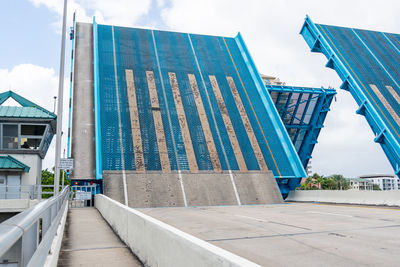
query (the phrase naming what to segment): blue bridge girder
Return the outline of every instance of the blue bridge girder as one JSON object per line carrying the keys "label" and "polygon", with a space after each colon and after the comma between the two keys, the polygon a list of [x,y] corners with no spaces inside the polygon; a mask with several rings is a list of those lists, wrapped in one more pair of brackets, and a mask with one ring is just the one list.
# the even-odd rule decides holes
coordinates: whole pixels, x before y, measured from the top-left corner
{"label": "blue bridge girder", "polygon": [[318,52],[324,54],[328,60],[326,67],[334,69],[338,74],[342,81],[340,88],[349,91],[359,106],[356,113],[364,116],[376,136],[373,140],[380,144],[390,163],[396,175],[400,177],[400,130],[399,120],[400,108],[399,95],[400,91],[399,82],[400,76],[398,71],[400,64],[400,35],[371,31],[316,24],[307,16],[300,32],[313,53]]}
{"label": "blue bridge girder", "polygon": [[277,109],[293,143],[304,167],[306,167],[310,158],[320,132],[323,127],[323,123],[330,108],[331,103],[336,93],[335,89],[301,87],[272,85],[266,85],[267,89],[270,93]]}

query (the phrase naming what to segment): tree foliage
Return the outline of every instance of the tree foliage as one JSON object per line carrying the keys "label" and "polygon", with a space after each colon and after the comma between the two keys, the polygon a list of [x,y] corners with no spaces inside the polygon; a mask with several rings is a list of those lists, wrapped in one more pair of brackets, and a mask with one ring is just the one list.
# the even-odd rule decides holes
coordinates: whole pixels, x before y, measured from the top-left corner
{"label": "tree foliage", "polygon": [[379,190],[380,191],[381,190],[380,186],[376,184],[372,184],[373,188],[373,190]]}
{"label": "tree foliage", "polygon": [[307,178],[303,184],[300,187],[301,190],[348,190],[350,187],[349,182],[342,176],[344,175],[335,174],[327,177],[321,176],[316,173],[311,176]]}
{"label": "tree foliage", "polygon": [[[50,171],[46,168],[45,170],[42,170],[42,174],[41,183],[43,185],[54,185],[54,168],[53,166],[52,171]],[[45,187],[41,189],[44,192],[52,192],[53,190],[52,186],[47,188]],[[63,172],[64,171],[60,170],[60,178],[59,185],[62,185],[62,178]],[[65,174],[64,185],[70,185],[70,180],[66,179],[66,175]],[[52,196],[51,194],[44,194],[43,193],[42,198],[48,198]]]}

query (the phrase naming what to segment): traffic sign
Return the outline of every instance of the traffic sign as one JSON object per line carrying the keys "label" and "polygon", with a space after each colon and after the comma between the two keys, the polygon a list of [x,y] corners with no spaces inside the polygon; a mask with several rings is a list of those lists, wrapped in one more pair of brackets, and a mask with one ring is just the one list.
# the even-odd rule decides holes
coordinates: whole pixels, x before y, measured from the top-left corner
{"label": "traffic sign", "polygon": [[75,200],[91,200],[92,196],[91,192],[87,192],[78,190],[76,191]]}
{"label": "traffic sign", "polygon": [[61,169],[68,170],[72,170],[74,165],[74,161],[73,158],[61,158],[60,161],[59,168]]}

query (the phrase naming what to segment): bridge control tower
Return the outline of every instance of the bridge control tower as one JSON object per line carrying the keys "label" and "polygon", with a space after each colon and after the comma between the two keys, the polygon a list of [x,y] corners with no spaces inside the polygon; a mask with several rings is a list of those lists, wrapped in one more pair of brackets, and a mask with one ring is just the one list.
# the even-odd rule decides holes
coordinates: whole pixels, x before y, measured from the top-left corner
{"label": "bridge control tower", "polygon": [[[51,112],[28,100],[12,91],[8,91],[0,94],[0,185],[15,186],[35,186],[41,184],[41,179],[42,161],[46,154],[54,134],[56,125],[56,115]],[[0,192],[0,198],[15,198],[19,193],[7,191]],[[5,102],[10,98],[16,101],[20,106],[7,106]],[[13,190],[10,186],[8,189]]]}
{"label": "bridge control tower", "polygon": [[[27,208],[32,204],[34,199],[41,199],[40,189],[41,181],[42,161],[46,154],[54,134],[56,125],[56,115],[51,112],[28,100],[12,91],[0,93],[0,201],[2,209],[0,207],[0,221],[12,216],[15,212],[19,212]],[[14,100],[13,105],[8,105],[8,99]]]}

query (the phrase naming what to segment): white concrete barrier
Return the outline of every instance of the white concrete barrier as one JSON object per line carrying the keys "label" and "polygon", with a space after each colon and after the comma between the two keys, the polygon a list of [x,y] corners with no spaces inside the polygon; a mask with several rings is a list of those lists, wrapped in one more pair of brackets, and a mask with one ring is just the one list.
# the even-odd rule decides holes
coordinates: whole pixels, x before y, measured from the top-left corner
{"label": "white concrete barrier", "polygon": [[27,199],[0,199],[0,212],[21,212],[35,205],[40,202],[40,200],[34,199],[35,200]]}
{"label": "white concrete barrier", "polygon": [[313,202],[339,203],[348,204],[380,205],[391,206],[400,206],[400,190],[382,191],[367,191],[345,190],[297,190],[295,191],[291,191],[286,201]]}
{"label": "white concrete barrier", "polygon": [[103,195],[96,195],[95,200],[95,206],[121,239],[126,243],[145,266],[180,266],[184,267],[191,266],[260,266],[239,256],[206,242],[155,219],[134,209],[128,207]]}

